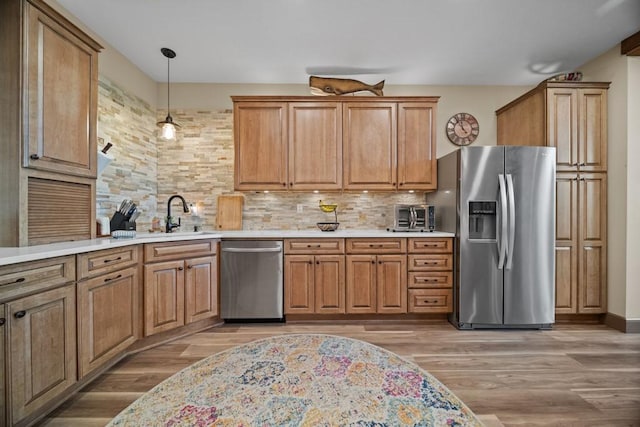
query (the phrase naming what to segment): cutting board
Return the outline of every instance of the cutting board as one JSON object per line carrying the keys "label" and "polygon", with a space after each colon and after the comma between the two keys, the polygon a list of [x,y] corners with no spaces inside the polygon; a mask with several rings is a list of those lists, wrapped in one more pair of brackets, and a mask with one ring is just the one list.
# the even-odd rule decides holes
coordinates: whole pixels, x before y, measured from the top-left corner
{"label": "cutting board", "polygon": [[240,194],[235,194],[233,195],[222,195],[218,196],[217,201],[216,229],[221,230],[242,230],[242,215],[244,200],[244,196]]}

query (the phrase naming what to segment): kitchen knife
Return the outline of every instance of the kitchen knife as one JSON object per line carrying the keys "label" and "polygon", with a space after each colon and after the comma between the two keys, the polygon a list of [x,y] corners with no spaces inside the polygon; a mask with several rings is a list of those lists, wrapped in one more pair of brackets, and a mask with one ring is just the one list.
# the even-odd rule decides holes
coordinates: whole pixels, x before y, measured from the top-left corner
{"label": "kitchen knife", "polygon": [[141,212],[139,210],[135,210],[135,211],[131,216],[128,221],[129,223],[135,222],[135,221],[139,216]]}

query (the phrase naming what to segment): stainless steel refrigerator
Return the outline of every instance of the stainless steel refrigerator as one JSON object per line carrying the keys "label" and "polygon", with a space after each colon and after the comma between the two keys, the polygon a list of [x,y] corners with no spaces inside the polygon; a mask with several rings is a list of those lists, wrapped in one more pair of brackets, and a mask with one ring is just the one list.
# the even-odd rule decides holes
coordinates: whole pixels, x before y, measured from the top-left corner
{"label": "stainless steel refrigerator", "polygon": [[453,290],[454,312],[449,319],[459,329],[492,328],[550,328],[555,320],[555,147],[517,147],[513,146],[481,147],[465,147],[438,159],[438,191],[427,195],[427,202],[436,206],[436,224],[438,229],[456,233],[454,286]]}

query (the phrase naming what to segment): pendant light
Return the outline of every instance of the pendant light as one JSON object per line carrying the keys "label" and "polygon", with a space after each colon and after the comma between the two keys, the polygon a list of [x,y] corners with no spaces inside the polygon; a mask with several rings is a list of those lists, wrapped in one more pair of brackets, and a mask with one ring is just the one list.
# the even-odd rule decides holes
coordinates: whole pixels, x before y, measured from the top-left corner
{"label": "pendant light", "polygon": [[178,124],[174,122],[170,114],[170,60],[176,57],[176,53],[172,49],[166,48],[161,48],[161,52],[167,59],[167,115],[164,121],[157,122],[157,125],[162,128],[161,133],[162,138],[169,140],[176,140],[176,128],[181,128]]}

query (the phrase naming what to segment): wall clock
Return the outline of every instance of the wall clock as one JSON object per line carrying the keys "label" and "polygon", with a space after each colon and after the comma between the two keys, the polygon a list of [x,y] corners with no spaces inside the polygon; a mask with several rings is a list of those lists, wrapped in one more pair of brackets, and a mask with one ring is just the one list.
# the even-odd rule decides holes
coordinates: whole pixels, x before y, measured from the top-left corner
{"label": "wall clock", "polygon": [[449,139],[452,143],[462,147],[470,144],[475,141],[479,133],[479,126],[478,122],[474,116],[467,113],[461,112],[453,115],[448,121],[446,127],[446,132]]}

